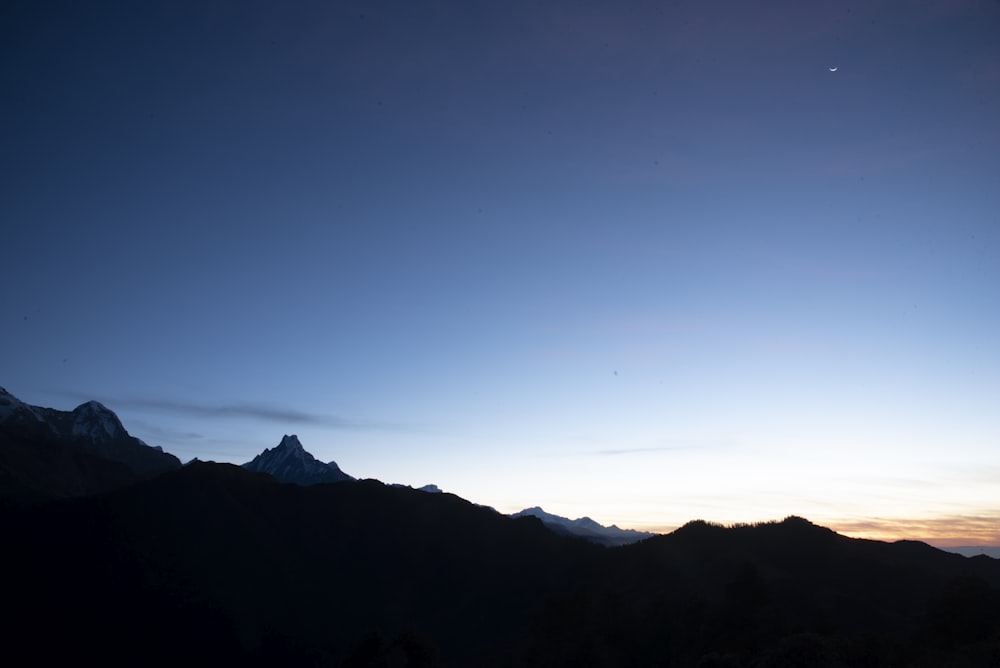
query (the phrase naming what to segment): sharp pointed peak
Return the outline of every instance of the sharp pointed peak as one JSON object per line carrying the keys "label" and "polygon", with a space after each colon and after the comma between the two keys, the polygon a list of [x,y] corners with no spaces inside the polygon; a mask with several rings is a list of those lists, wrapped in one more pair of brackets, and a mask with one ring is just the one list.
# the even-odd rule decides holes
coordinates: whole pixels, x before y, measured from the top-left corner
{"label": "sharp pointed peak", "polygon": [[304,448],[296,435],[285,434],[278,445],[272,448],[267,448],[249,462],[242,465],[246,469],[257,472],[268,473],[280,481],[306,485],[322,482],[333,482],[341,480],[352,480],[352,477],[342,472],[335,462],[323,463]]}

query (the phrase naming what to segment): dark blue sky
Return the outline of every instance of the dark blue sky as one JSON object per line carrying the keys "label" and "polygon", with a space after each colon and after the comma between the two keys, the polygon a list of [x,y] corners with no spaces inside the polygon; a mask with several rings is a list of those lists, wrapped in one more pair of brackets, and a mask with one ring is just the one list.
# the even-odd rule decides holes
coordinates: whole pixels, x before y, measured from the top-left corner
{"label": "dark blue sky", "polygon": [[0,10],[0,167],[4,297],[0,383],[27,402],[64,407],[95,397],[116,410],[133,433],[182,457],[242,462],[294,432],[309,450],[358,476],[441,487],[506,511],[529,506],[631,526],[673,526],[695,517],[724,521],[768,519],[794,513],[856,532],[919,536],[999,542],[995,499],[1000,460],[1000,2],[875,2],[208,2],[138,3],[6,2]]}

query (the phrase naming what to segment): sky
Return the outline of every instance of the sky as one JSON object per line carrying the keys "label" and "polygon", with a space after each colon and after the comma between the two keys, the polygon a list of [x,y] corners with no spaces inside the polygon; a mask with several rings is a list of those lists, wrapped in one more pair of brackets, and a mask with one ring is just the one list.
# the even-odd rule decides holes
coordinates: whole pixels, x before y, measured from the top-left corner
{"label": "sky", "polygon": [[113,409],[131,433],[181,458],[241,463],[295,433],[308,451],[358,477],[440,488],[507,513],[538,505],[555,514],[665,532],[694,519],[750,523],[798,515],[856,537],[921,539],[939,545],[1000,545],[1000,40],[1000,4],[994,0],[778,2],[427,1],[90,3],[11,0],[0,5],[0,285],[0,385],[28,403],[66,409],[93,398]]}

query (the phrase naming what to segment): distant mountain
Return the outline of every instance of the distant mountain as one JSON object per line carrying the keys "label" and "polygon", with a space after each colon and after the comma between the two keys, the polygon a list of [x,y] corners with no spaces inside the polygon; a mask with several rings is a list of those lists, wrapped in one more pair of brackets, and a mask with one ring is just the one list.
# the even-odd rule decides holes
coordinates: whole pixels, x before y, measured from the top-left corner
{"label": "distant mountain", "polygon": [[306,486],[322,483],[348,481],[356,480],[342,471],[335,462],[323,463],[304,449],[296,435],[285,435],[276,447],[266,449],[249,462],[243,464],[242,467],[249,471],[269,474],[279,481]]}
{"label": "distant mountain", "polygon": [[181,463],[177,458],[130,435],[113,412],[95,400],[83,403],[70,412],[27,404],[0,387],[0,496],[10,502],[39,501],[54,498],[78,496],[110,490],[179,467]]}
{"label": "distant mountain", "polygon": [[531,507],[510,515],[515,518],[530,516],[540,519],[545,526],[558,534],[583,538],[591,542],[612,547],[625,545],[649,538],[657,534],[629,529],[621,529],[615,525],[607,526],[602,525],[588,517],[584,517],[573,520],[545,512],[541,507]]}
{"label": "distant mountain", "polygon": [[392,483],[390,486],[395,487],[411,489],[416,489],[416,490],[428,493],[444,493],[437,485],[433,484],[429,484],[422,486],[418,488],[414,488],[410,485],[406,485],[401,483]]}
{"label": "distant mountain", "polygon": [[955,547],[940,548],[945,551],[952,552],[968,557],[984,556],[996,559],[1000,559],[1000,546],[959,546]]}

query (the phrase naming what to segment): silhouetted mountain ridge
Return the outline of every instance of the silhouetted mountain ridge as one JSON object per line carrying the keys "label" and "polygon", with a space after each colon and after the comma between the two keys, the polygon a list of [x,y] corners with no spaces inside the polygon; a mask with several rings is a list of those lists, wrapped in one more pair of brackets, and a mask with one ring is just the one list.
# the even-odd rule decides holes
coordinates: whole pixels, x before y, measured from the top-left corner
{"label": "silhouetted mountain ridge", "polygon": [[[731,527],[694,520],[672,533],[611,549],[552,532],[551,523],[560,520],[590,532],[602,527],[588,518],[572,521],[528,508],[524,517],[510,517],[452,495],[362,480],[339,484],[283,484],[272,475],[233,465],[196,462],[151,477],[96,452],[118,453],[117,444],[163,455],[127,435],[116,416],[95,401],[66,412],[25,405],[4,392],[0,394],[0,453],[5,491],[58,500],[26,507],[0,506],[7,542],[5,561],[11,577],[6,592],[8,653],[45,665],[72,662],[82,655],[104,665],[246,664],[255,665],[410,666],[881,666],[996,665],[1000,654],[1000,561],[986,557],[966,558],[911,541],[892,543],[848,538],[799,517]],[[254,460],[289,480],[289,472],[331,469],[308,455],[293,435]],[[61,477],[38,473],[52,462]],[[37,642],[40,628],[59,642]]]}
{"label": "silhouetted mountain ridge", "polygon": [[[297,486],[277,483],[273,478],[231,465],[195,463],[149,481],[102,496],[34,509],[16,522],[17,568],[36,574],[44,588],[24,590],[18,606],[34,611],[22,619],[67,628],[76,647],[85,647],[115,662],[128,647],[104,647],[106,627],[125,637],[134,625],[135,603],[103,598],[100,614],[81,614],[78,601],[102,600],[98,592],[119,589],[112,583],[101,584],[101,572],[117,580],[132,581],[155,602],[145,619],[179,619],[189,603],[201,609],[221,611],[226,652],[257,653],[270,632],[315,649],[328,659],[343,656],[368,628],[403,629],[414,625],[431,637],[449,637],[448,652],[453,656],[476,652],[523,632],[540,591],[565,589],[581,574],[591,552],[546,530],[537,520],[514,520],[450,495],[387,486],[369,479],[342,485]],[[163,657],[202,649],[185,647],[183,635]]]}
{"label": "silhouetted mountain ridge", "polygon": [[[996,631],[1000,561],[967,559],[918,544],[853,540],[798,518],[752,526],[724,527],[695,521],[672,533],[611,550],[554,534],[535,517],[511,518],[446,493],[432,494],[369,480],[337,485],[292,486],[233,465],[194,463],[138,484],[101,495],[33,508],[7,516],[10,568],[23,576],[13,583],[8,605],[19,612],[10,631],[14,648],[39,624],[59,635],[61,642],[31,649],[41,664],[83,654],[107,664],[129,663],[137,655],[164,664],[200,656],[222,661],[315,665],[600,666],[693,665],[714,654],[731,657],[730,665],[769,665],[787,643],[805,643],[821,656],[843,658],[847,665],[919,665],[917,657],[978,657],[999,642]],[[964,629],[948,624],[958,614],[989,622]]]}

